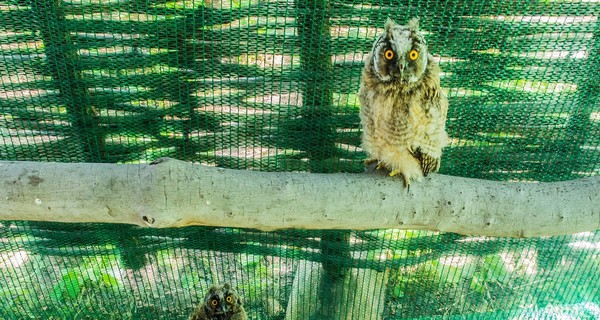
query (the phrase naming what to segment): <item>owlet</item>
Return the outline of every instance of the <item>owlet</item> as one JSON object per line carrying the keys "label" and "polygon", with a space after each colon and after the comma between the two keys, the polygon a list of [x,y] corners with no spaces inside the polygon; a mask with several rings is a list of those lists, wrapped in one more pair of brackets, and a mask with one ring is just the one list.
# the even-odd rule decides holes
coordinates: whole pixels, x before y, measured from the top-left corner
{"label": "owlet", "polygon": [[212,286],[206,294],[202,303],[199,304],[192,315],[190,316],[189,320],[246,320],[247,316],[242,304],[242,301],[235,290],[228,284],[224,284],[223,286]]}
{"label": "owlet", "polygon": [[374,43],[373,48],[366,58],[358,96],[361,103],[360,117],[363,131],[362,136],[362,146],[369,156],[368,162],[378,162],[377,168],[384,168],[390,171],[391,176],[401,174],[407,188],[412,180],[419,180],[424,176],[439,169],[442,149],[447,143],[447,134],[445,130],[445,124],[448,106],[448,101],[440,86],[440,69],[427,50],[426,42],[419,30],[418,19],[412,19],[405,25],[398,25],[389,18],[385,24],[385,30]]}

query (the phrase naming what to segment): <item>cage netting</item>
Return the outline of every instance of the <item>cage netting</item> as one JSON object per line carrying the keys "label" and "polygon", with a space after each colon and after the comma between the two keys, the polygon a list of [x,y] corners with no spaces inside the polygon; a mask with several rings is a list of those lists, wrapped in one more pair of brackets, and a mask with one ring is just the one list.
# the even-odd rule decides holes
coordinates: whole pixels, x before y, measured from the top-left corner
{"label": "cage netting", "polygon": [[[0,0],[0,160],[136,164],[167,157],[219,167],[260,171],[362,172],[365,155],[360,146],[358,87],[364,58],[388,16],[401,23],[418,16],[429,47],[442,70],[441,82],[450,102],[447,126],[450,139],[442,160],[441,174],[493,180],[539,182],[569,180],[596,175],[600,170],[600,4],[598,0],[475,1],[367,0],[162,0]],[[264,232],[248,229],[193,227],[153,230],[126,225],[0,221],[0,319],[186,319],[212,283],[231,283],[243,297],[249,319],[290,319],[301,308],[314,319],[343,319],[334,312],[323,315],[324,304],[359,304],[349,294],[380,290],[384,299],[366,307],[374,309],[372,319],[600,319],[600,231],[529,239],[476,237],[423,231],[379,230],[295,230]],[[327,294],[328,284],[341,281],[347,272],[357,275],[345,291]],[[302,283],[301,273],[320,272],[319,283]],[[310,286],[313,299],[299,298],[293,288]]]}

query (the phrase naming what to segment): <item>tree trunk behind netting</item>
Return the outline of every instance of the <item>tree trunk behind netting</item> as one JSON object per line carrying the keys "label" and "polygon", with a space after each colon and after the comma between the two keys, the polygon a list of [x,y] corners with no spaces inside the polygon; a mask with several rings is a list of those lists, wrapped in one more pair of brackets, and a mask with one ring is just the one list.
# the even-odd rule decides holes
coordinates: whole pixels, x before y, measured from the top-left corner
{"label": "tree trunk behind netting", "polygon": [[106,155],[104,149],[104,138],[101,130],[98,126],[98,116],[97,111],[92,104],[91,98],[81,72],[81,65],[77,48],[71,36],[71,31],[67,29],[67,20],[63,11],[62,0],[36,0],[31,3],[32,9],[38,22],[44,45],[44,50],[49,70],[57,90],[58,89],[61,101],[65,105],[68,119],[73,129],[70,135],[81,142],[79,147],[81,151],[76,160],[86,162],[106,162]]}
{"label": "tree trunk behind netting", "polygon": [[[301,87],[302,92],[303,110],[301,119],[295,123],[292,139],[299,139],[303,153],[309,162],[309,169],[313,172],[331,172],[336,154],[333,103],[333,73],[331,41],[330,4],[327,0],[296,0],[296,9],[298,13],[297,25],[301,46],[300,58],[302,64],[301,69],[304,80]],[[378,290],[379,296],[375,298],[374,293],[357,295],[356,284],[370,281],[371,270],[350,269],[344,262],[349,262],[352,258],[349,251],[350,231],[323,231],[321,241],[322,266],[311,264],[311,271],[297,272],[293,290],[289,302],[287,319],[309,319],[315,316],[319,319],[343,319],[360,318],[359,306],[375,306],[383,311],[384,290]],[[305,307],[315,303],[313,294],[307,294],[307,289],[319,295],[318,309]],[[378,285],[372,287],[381,289],[384,279],[378,279]],[[374,315],[370,307],[361,313]],[[318,284],[318,290],[306,284]]]}

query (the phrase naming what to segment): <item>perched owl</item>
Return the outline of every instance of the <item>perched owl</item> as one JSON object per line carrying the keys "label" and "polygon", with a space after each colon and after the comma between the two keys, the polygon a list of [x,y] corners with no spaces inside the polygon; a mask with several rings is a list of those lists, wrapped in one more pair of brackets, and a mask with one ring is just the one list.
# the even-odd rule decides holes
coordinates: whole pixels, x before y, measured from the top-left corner
{"label": "perched owl", "polygon": [[398,25],[389,18],[385,24],[385,30],[374,43],[372,51],[367,56],[363,70],[359,95],[361,106],[360,115],[363,132],[362,137],[362,146],[369,156],[367,163],[378,162],[377,168],[384,168],[390,171],[390,177],[401,173],[407,188],[412,180],[419,180],[424,176],[439,169],[442,149],[447,143],[447,134],[445,130],[445,123],[448,106],[447,98],[440,88],[440,69],[428,52],[425,40],[419,30],[417,19],[412,19],[405,25]]}
{"label": "perched owl", "polygon": [[235,290],[232,289],[229,284],[225,284],[222,286],[212,286],[205,296],[203,302],[198,305],[194,312],[190,317],[190,320],[246,320],[247,316],[242,304],[241,298],[238,295]]}

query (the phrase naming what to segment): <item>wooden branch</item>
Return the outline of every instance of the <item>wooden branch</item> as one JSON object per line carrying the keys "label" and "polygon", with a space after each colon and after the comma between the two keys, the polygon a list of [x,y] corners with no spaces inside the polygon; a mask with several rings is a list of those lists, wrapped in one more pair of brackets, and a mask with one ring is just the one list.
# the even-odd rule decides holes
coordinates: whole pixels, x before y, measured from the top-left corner
{"label": "wooden branch", "polygon": [[412,183],[409,192],[404,187],[401,179],[371,174],[273,173],[224,169],[163,158],[154,164],[127,165],[111,164],[16,162],[0,161],[0,220],[34,220],[38,221],[126,223],[159,228],[198,225],[249,228],[271,230],[292,228],[315,229],[364,229],[387,228],[435,230],[469,235],[523,237],[559,235],[600,229],[600,177],[550,183],[523,183],[497,182],[432,174],[422,182]]}

